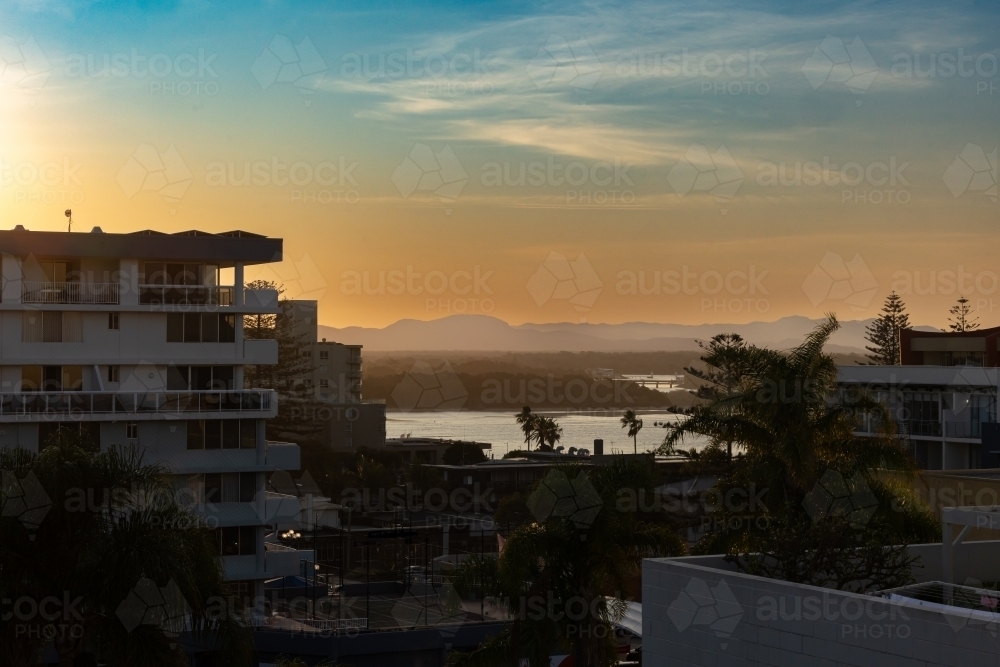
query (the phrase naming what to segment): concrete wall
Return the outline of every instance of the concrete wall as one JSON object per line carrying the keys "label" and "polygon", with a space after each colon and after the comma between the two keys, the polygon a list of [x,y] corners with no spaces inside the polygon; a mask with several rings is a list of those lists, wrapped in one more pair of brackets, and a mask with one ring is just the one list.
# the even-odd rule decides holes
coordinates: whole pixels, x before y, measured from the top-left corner
{"label": "concrete wall", "polygon": [[[990,627],[980,620],[886,601],[878,598],[767,579],[706,566],[717,560],[665,559],[643,561],[643,661],[647,667],[698,665],[717,667],[753,665],[837,667],[847,665],[871,667],[929,667],[933,665],[969,666],[1000,663],[1000,646],[995,623]],[[979,546],[984,555],[997,551],[996,543]]]}
{"label": "concrete wall", "polygon": [[[1000,539],[990,541],[964,542],[954,548],[954,569],[955,583],[962,584],[968,580],[995,581],[1000,577]],[[918,556],[920,560],[913,565],[913,573],[916,583],[940,581],[942,577],[942,547],[941,542],[908,546],[909,554]],[[726,562],[724,556],[717,555],[691,556],[669,559],[673,562],[711,568],[726,572],[739,572],[737,565]]]}

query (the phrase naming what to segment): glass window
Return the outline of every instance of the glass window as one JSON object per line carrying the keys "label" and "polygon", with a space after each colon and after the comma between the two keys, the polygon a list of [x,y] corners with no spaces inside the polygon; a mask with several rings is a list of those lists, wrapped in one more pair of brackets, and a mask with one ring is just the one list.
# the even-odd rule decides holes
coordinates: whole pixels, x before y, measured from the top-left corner
{"label": "glass window", "polygon": [[184,264],[168,263],[166,266],[166,284],[171,285],[183,285],[183,281],[185,269]]}
{"label": "glass window", "polygon": [[190,386],[193,391],[207,391],[212,389],[212,366],[193,366],[190,370]]}
{"label": "glass window", "polygon": [[163,285],[167,283],[166,276],[166,271],[165,264],[161,262],[143,262],[140,274],[140,284],[147,285]]}
{"label": "glass window", "polygon": [[239,502],[240,494],[240,473],[222,473],[222,502]]}
{"label": "glass window", "polygon": [[120,326],[119,319],[119,313],[115,312],[108,313],[108,330],[119,330]]}
{"label": "glass window", "polygon": [[238,420],[222,420],[222,443],[223,449],[238,449],[240,445],[240,435],[239,431],[240,423]]}
{"label": "glass window", "polygon": [[217,366],[212,368],[212,375],[211,390],[226,391],[233,389],[234,377],[234,367],[230,366]]}
{"label": "glass window", "polygon": [[43,391],[62,391],[62,366],[43,366],[43,380],[42,385]]}
{"label": "glass window", "polygon": [[201,314],[201,342],[219,342],[219,328],[220,316],[215,313]]}
{"label": "glass window", "polygon": [[204,420],[205,438],[205,449],[221,449],[222,445],[222,420]]}
{"label": "glass window", "polygon": [[239,502],[252,502],[255,500],[257,487],[257,474],[252,473],[240,473],[240,493]]}
{"label": "glass window", "polygon": [[39,365],[27,365],[21,367],[22,378],[20,391],[24,392],[33,391],[39,391],[43,383],[43,367]]}
{"label": "glass window", "polygon": [[235,315],[219,315],[219,342],[235,342]]}
{"label": "glass window", "polygon": [[240,447],[244,449],[256,449],[256,420],[251,419],[240,420]]}
{"label": "glass window", "polygon": [[184,313],[184,342],[201,342],[201,316],[196,313]]}
{"label": "glass window", "polygon": [[252,526],[243,526],[239,528],[240,555],[256,555],[256,527]]}
{"label": "glass window", "polygon": [[44,329],[43,326],[43,313],[39,312],[24,312],[22,315],[22,342],[42,342]]}
{"label": "glass window", "polygon": [[61,387],[63,391],[81,391],[83,388],[83,366],[63,366],[62,370]]}
{"label": "glass window", "polygon": [[204,422],[201,420],[189,420],[187,423],[187,450],[201,450],[205,448],[205,437]]}
{"label": "glass window", "polygon": [[221,556],[231,556],[240,555],[240,544],[239,546],[240,531],[239,527],[221,528],[222,542]]}
{"label": "glass window", "polygon": [[167,316],[167,342],[184,342],[184,315],[181,313],[169,313]]}
{"label": "glass window", "polygon": [[220,473],[204,474],[205,485],[204,498],[205,503],[216,503],[221,502],[222,494],[222,477]]}
{"label": "glass window", "polygon": [[42,324],[43,328],[42,337],[43,342],[62,342],[62,312],[51,311],[42,313]]}

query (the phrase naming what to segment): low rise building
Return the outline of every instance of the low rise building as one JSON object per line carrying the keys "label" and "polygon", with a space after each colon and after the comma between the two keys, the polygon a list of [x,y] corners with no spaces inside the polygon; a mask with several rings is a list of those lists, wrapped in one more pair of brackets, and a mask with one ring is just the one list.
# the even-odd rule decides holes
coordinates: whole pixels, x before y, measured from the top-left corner
{"label": "low rise building", "polygon": [[[839,366],[838,381],[843,391],[850,393],[864,390],[887,404],[897,425],[900,436],[907,442],[921,467],[933,470],[997,467],[1000,459],[1000,439],[997,435],[997,393],[1000,380],[1000,327],[976,331],[957,333],[902,330],[900,338],[902,366]],[[874,426],[867,418],[861,426],[861,433],[874,433]]]}

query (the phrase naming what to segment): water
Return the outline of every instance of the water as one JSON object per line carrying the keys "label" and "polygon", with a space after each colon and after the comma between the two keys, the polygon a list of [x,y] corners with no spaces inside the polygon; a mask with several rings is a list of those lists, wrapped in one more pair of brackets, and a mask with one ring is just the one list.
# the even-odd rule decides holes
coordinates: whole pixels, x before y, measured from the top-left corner
{"label": "water", "polygon": [[[387,412],[386,435],[390,438],[396,438],[405,433],[414,436],[450,438],[492,443],[493,457],[500,458],[509,450],[524,449],[523,435],[513,413],[485,411],[432,411],[428,412]],[[540,412],[539,414],[555,419],[563,429],[563,436],[558,445],[589,449],[593,454],[593,439],[603,438],[605,455],[616,451],[633,452],[633,440],[626,435],[627,429],[621,429],[620,414],[606,415],[551,412]],[[653,422],[675,423],[681,418],[676,415],[661,411],[639,411],[638,415],[643,419],[644,425],[638,436],[638,452],[655,451],[662,442],[666,429],[653,426]],[[682,446],[686,449],[693,447],[700,450],[706,443],[704,438],[686,441]]]}

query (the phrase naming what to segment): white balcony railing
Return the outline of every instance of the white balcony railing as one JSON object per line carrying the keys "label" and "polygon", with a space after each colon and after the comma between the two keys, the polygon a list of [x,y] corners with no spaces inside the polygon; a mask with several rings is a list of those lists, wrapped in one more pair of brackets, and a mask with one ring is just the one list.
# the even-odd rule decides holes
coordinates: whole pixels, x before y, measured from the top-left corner
{"label": "white balcony railing", "polygon": [[225,413],[264,412],[271,411],[275,403],[274,392],[270,390],[244,390],[238,391],[134,392],[87,392],[81,391],[0,393],[0,416],[55,415],[107,415],[166,414],[183,415],[191,413]]}
{"label": "white balcony railing", "polygon": [[22,285],[21,302],[33,304],[119,304],[119,283],[58,282],[46,282],[24,281]]}

